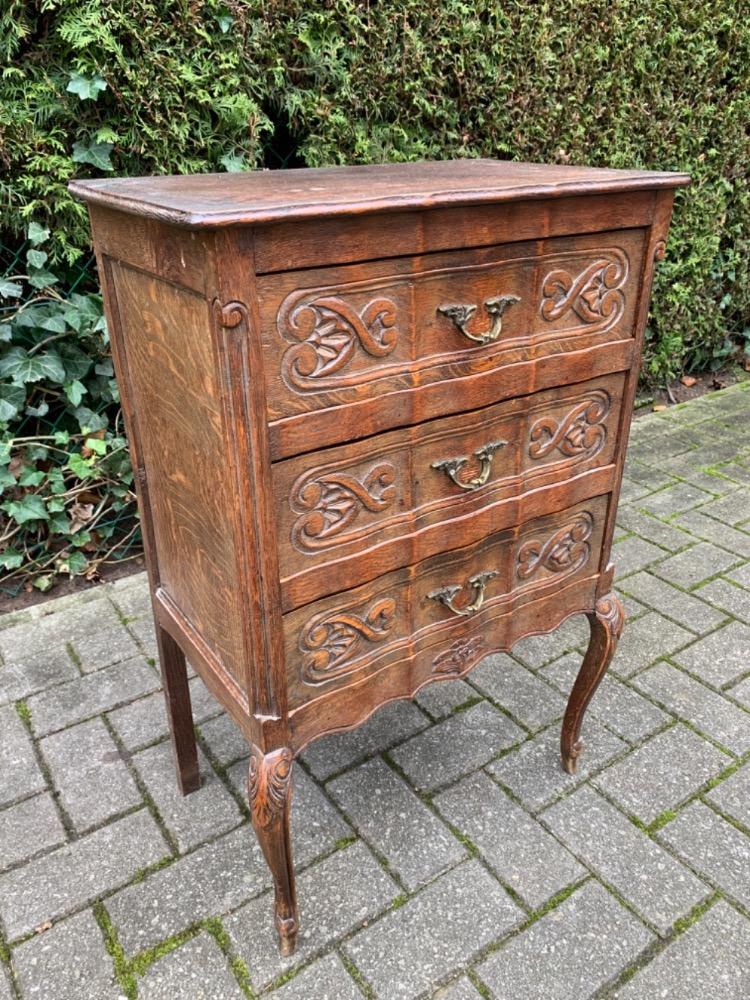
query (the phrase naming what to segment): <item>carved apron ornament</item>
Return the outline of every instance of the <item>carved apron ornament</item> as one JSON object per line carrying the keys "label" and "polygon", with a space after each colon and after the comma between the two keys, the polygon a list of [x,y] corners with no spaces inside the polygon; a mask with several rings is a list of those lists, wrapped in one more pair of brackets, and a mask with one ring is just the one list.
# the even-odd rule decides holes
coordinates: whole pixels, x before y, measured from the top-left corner
{"label": "carved apron ornament", "polygon": [[476,636],[469,638],[462,638],[454,641],[448,649],[436,656],[432,662],[434,674],[442,674],[460,672],[466,665],[484,646],[484,640],[480,637]]}
{"label": "carved apron ornament", "polygon": [[587,562],[590,554],[590,546],[588,542],[593,530],[593,518],[587,511],[576,517],[572,522],[560,528],[546,540],[533,539],[523,544],[519,550],[517,560],[517,576],[521,579],[528,579],[543,568],[554,574],[570,574],[576,571]]}
{"label": "carved apron ornament", "polygon": [[387,638],[395,622],[396,602],[393,598],[382,598],[373,603],[364,618],[347,611],[334,612],[308,624],[300,639],[300,649],[308,654],[303,662],[302,677],[307,684],[321,683],[350,671],[352,659],[356,657],[363,644],[376,644]]}

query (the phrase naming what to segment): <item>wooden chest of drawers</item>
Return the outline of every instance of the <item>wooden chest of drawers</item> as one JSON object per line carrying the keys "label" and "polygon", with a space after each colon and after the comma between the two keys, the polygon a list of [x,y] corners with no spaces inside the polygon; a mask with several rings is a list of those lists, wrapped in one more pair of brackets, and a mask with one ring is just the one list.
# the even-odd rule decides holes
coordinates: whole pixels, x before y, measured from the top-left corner
{"label": "wooden chest of drawers", "polygon": [[294,756],[315,737],[357,726],[386,701],[411,697],[426,683],[461,676],[490,652],[509,649],[520,637],[551,630],[573,613],[588,613],[592,637],[562,726],[562,764],[575,769],[582,716],[613,654],[624,621],[609,556],[654,264],[663,254],[675,186],[688,182],[684,175],[468,161],[285,172],[76,182],[72,187],[89,205],[117,371],[137,479],[166,697],[181,789],[197,788],[198,775],[184,654],[243,731],[251,747],[248,791],[253,823],[276,883],[276,920],[283,952],[293,950],[298,920],[289,832],[290,776]]}

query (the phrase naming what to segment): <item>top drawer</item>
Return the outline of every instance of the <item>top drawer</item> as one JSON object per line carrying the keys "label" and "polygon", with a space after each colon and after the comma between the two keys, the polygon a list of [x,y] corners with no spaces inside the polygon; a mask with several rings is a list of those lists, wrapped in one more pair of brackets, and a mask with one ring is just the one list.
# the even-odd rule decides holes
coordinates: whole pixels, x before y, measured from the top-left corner
{"label": "top drawer", "polygon": [[[503,246],[259,277],[258,286],[269,420],[273,424],[290,420],[298,431],[313,429],[318,435],[311,444],[282,437],[276,456],[341,439],[351,432],[337,427],[342,406],[352,407],[377,398],[382,401],[375,424],[359,428],[358,436],[503,399],[493,372],[500,366],[517,365],[633,336],[645,230],[631,229],[609,233],[516,243]],[[468,401],[461,391],[435,398],[433,407],[421,400],[416,406],[405,395],[438,383],[476,376],[489,376],[491,383]],[[313,412],[316,416],[304,425],[294,419]],[[320,440],[320,426],[330,422],[330,431]],[[509,396],[525,387],[511,386]],[[372,408],[361,411],[365,421]]]}

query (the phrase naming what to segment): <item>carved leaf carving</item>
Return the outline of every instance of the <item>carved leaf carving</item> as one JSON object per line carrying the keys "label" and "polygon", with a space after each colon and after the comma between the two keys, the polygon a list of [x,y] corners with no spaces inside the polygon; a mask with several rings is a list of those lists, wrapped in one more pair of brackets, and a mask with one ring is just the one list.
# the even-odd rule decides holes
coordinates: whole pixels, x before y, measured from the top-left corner
{"label": "carved leaf carving", "polygon": [[484,642],[481,637],[475,636],[470,638],[462,638],[454,641],[448,649],[435,657],[432,662],[434,672],[438,674],[460,672],[465,666],[484,646]]}
{"label": "carved leaf carving", "polygon": [[336,296],[322,296],[309,300],[287,299],[279,311],[278,324],[282,336],[298,341],[287,349],[282,358],[282,371],[287,381],[297,389],[317,391],[335,388],[350,381],[339,374],[351,360],[358,348],[375,358],[385,357],[393,351],[398,341],[396,305],[386,297],[374,298],[359,312],[348,301]]}
{"label": "carved leaf carving", "polygon": [[322,683],[351,670],[350,663],[364,643],[378,643],[387,638],[395,622],[397,602],[391,598],[383,598],[375,601],[363,618],[348,611],[334,612],[308,624],[300,639],[300,647],[307,655],[302,666],[302,679],[309,684]]}
{"label": "carved leaf carving", "polygon": [[576,275],[562,269],[552,270],[543,281],[541,314],[545,320],[552,322],[562,317],[571,309],[586,325],[609,326],[618,320],[623,313],[625,298],[622,290],[628,275],[627,259],[621,251],[611,248],[588,265]]}
{"label": "carved leaf carving", "polygon": [[376,464],[361,480],[344,472],[330,472],[303,476],[291,487],[290,506],[301,514],[292,527],[292,541],[303,551],[316,550],[348,541],[351,536],[346,530],[364,509],[376,514],[389,508],[398,494],[394,485],[396,474],[394,466],[386,462]]}
{"label": "carved leaf carving", "polygon": [[564,416],[558,421],[552,416],[541,417],[531,426],[530,435],[529,457],[540,460],[556,450],[566,457],[592,457],[600,451],[606,440],[607,430],[604,422],[610,411],[610,396],[602,391],[597,391],[588,398],[578,403]]}
{"label": "carved leaf carving", "polygon": [[267,827],[283,812],[286,802],[291,775],[293,756],[290,749],[282,748],[265,755],[255,747],[250,758],[248,777],[248,796],[254,824],[263,828]]}
{"label": "carved leaf carving", "polygon": [[559,528],[546,540],[533,539],[523,544],[519,550],[517,560],[517,576],[521,579],[528,579],[542,568],[557,574],[568,574],[576,571],[587,562],[590,554],[590,546],[588,542],[593,529],[593,518],[587,511],[576,517],[572,522]]}

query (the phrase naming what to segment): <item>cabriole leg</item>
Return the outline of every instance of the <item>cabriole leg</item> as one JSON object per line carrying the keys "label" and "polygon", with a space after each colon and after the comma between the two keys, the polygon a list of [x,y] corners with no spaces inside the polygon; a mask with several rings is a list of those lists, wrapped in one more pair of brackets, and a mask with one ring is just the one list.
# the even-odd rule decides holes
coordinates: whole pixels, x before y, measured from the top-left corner
{"label": "cabriole leg", "polygon": [[597,600],[594,612],[587,614],[590,626],[590,641],[582,664],[570,694],[562,726],[561,741],[561,756],[564,769],[572,775],[576,772],[577,760],[582,748],[580,733],[585,712],[614,655],[622,630],[625,618],[623,606],[616,594],[610,592]]}
{"label": "cabriole leg", "polygon": [[182,650],[169,633],[157,624],[156,629],[159,660],[174,759],[179,789],[182,795],[187,795],[201,787],[186,662]]}
{"label": "cabriole leg", "polygon": [[283,956],[291,955],[295,949],[299,922],[295,880],[292,858],[290,832],[291,780],[293,754],[289,748],[281,748],[264,754],[256,747],[252,748],[248,777],[248,797],[253,826],[273,877],[275,896],[275,922],[279,937],[279,948]]}

